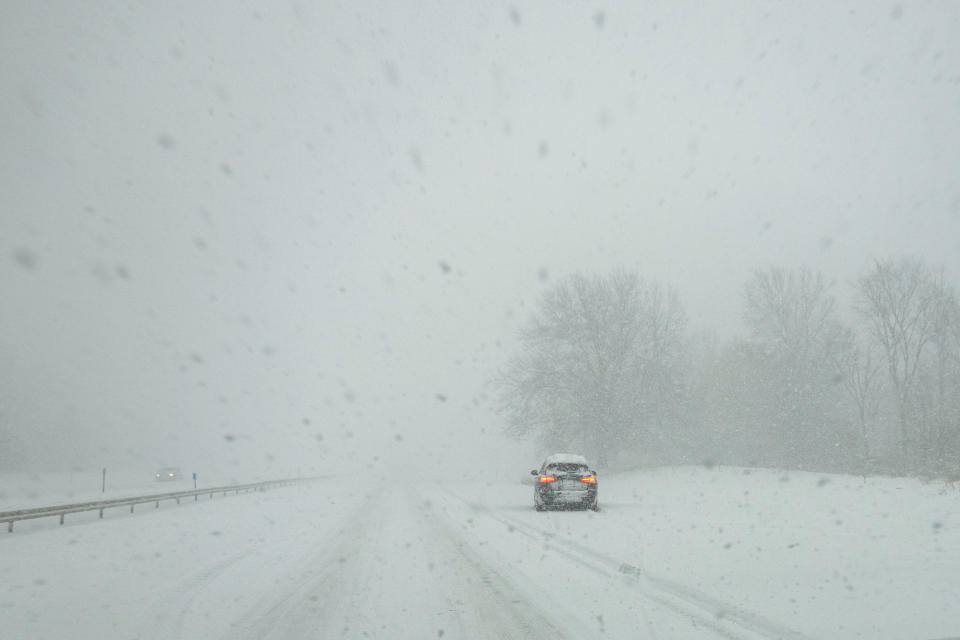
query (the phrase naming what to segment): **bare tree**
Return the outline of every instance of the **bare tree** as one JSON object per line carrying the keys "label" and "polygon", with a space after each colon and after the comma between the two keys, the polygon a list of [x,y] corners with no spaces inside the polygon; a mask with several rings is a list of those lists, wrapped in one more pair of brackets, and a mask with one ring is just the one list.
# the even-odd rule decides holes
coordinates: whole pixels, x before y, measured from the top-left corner
{"label": "bare tree", "polygon": [[793,356],[799,361],[808,360],[811,353],[835,342],[838,336],[839,325],[836,319],[836,301],[829,292],[830,286],[820,273],[814,273],[804,267],[794,272],[778,268],[772,268],[765,271],[756,271],[745,287],[745,316],[755,338]]}
{"label": "bare tree", "polygon": [[794,271],[772,268],[755,272],[745,287],[745,317],[755,343],[762,347],[762,367],[764,374],[761,387],[757,389],[757,402],[765,408],[767,427],[779,435],[782,462],[788,464],[822,464],[826,451],[832,455],[846,435],[839,432],[842,424],[836,419],[837,387],[838,379],[829,361],[841,338],[841,326],[836,317],[836,303],[829,291],[831,286],[821,275],[805,268]]}
{"label": "bare tree", "polygon": [[934,331],[931,341],[931,362],[926,368],[929,392],[920,396],[927,400],[924,413],[930,418],[922,422],[926,427],[924,435],[927,443],[928,456],[941,471],[960,464],[960,344],[957,340],[960,324],[960,307],[955,292],[943,280],[942,273],[936,273],[933,285],[936,297],[932,306]]}
{"label": "bare tree", "polygon": [[871,347],[860,343],[852,330],[844,328],[832,357],[832,361],[844,388],[856,407],[857,421],[861,443],[862,466],[866,469],[872,455],[870,443],[872,425],[878,416],[884,383],[882,375],[882,364]]}
{"label": "bare tree", "polygon": [[509,433],[518,436],[534,434],[554,447],[583,447],[605,465],[616,447],[635,442],[645,429],[661,428],[670,408],[676,373],[680,366],[679,349],[686,318],[675,295],[643,280],[636,273],[619,271],[604,277],[573,276],[546,290],[534,315],[520,333],[520,351],[497,382],[500,393],[500,406],[507,419]]}
{"label": "bare tree", "polygon": [[[947,376],[951,345],[951,318],[955,315],[956,301],[952,291],[944,284],[943,277],[918,260],[901,259],[876,261],[871,271],[860,278],[856,285],[859,312],[869,323],[872,337],[883,350],[888,374],[896,394],[902,454],[906,465],[930,464],[931,456],[946,439]],[[931,382],[935,392],[930,394]],[[928,384],[919,384],[924,378]]]}

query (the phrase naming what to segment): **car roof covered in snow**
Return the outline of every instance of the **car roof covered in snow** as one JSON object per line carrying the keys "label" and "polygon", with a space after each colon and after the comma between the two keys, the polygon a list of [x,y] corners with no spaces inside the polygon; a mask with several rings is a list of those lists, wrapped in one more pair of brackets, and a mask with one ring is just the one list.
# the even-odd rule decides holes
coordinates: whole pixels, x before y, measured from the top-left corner
{"label": "car roof covered in snow", "polygon": [[544,464],[563,463],[571,463],[587,465],[587,462],[584,456],[576,454],[564,453],[557,453],[549,456],[545,459]]}

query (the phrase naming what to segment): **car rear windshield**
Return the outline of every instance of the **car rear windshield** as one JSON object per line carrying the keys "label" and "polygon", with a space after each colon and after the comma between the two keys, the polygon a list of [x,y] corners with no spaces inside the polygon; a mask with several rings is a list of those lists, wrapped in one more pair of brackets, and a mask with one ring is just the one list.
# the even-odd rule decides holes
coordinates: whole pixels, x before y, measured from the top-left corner
{"label": "car rear windshield", "polygon": [[552,463],[546,467],[550,471],[571,472],[584,472],[588,471],[588,467],[586,465],[575,463]]}

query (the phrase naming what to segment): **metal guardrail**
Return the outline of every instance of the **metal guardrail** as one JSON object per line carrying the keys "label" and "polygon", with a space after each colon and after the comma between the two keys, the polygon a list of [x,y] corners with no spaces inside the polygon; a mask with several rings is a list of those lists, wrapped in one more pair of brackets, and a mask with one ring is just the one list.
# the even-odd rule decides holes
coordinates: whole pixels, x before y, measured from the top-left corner
{"label": "metal guardrail", "polygon": [[64,525],[64,515],[99,510],[99,516],[102,520],[104,509],[129,506],[132,514],[136,505],[154,503],[157,509],[161,501],[174,500],[179,504],[182,499],[192,497],[198,502],[199,496],[208,495],[212,499],[215,494],[221,493],[225,496],[232,492],[236,495],[242,492],[257,491],[309,482],[320,478],[295,478],[190,490],[185,491],[127,497],[80,503],[51,506],[0,512],[0,523],[8,523],[8,532],[12,532],[15,521],[59,516],[61,525]]}

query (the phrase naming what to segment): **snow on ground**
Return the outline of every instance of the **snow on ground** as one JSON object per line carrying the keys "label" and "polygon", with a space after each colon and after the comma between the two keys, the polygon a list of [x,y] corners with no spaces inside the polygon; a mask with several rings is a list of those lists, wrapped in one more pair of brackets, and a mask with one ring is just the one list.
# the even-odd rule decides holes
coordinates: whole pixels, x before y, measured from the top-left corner
{"label": "snow on ground", "polygon": [[721,617],[753,612],[784,627],[814,638],[937,638],[960,635],[960,609],[955,604],[960,587],[960,518],[956,513],[960,495],[954,486],[906,479],[869,478],[764,470],[683,468],[654,470],[601,478],[602,513],[531,513],[523,509],[511,514],[509,504],[529,497],[529,489],[513,489],[496,496],[481,494],[472,499],[475,505],[497,515],[508,525],[528,526],[546,539],[544,554],[566,552],[628,572],[639,568],[638,578],[659,591],[688,594]]}
{"label": "snow on ground", "polygon": [[916,481],[741,469],[668,468],[600,478],[601,512],[534,512],[531,487],[518,482],[398,483],[337,478],[311,485],[128,512],[108,511],[103,521],[74,518],[61,528],[53,518],[0,535],[0,618],[10,637],[51,638],[567,638],[941,638],[960,634],[960,520],[956,514],[960,493],[949,485]]}

